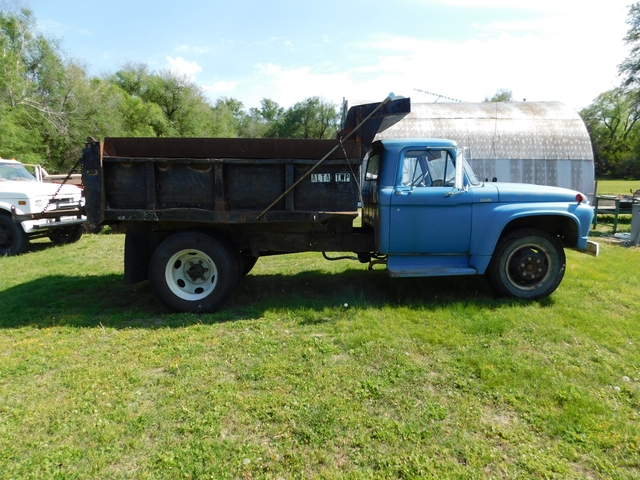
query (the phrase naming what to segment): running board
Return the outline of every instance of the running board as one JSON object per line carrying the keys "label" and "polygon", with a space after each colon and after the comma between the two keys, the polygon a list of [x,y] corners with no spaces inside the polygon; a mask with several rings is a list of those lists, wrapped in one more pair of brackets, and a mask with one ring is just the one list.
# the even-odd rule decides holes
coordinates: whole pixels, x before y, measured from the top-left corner
{"label": "running board", "polygon": [[390,256],[387,261],[387,268],[388,272],[391,277],[425,277],[448,276],[477,275],[477,270],[469,266],[468,261],[468,256],[464,255],[454,256]]}

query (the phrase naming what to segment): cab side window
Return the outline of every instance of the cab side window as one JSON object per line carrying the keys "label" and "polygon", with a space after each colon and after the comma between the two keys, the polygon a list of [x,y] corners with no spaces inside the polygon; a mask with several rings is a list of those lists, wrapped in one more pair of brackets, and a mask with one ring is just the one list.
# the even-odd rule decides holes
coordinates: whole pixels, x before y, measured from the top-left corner
{"label": "cab side window", "polygon": [[365,181],[377,181],[379,173],[379,163],[380,155],[376,154],[370,157],[367,162],[365,177]]}
{"label": "cab side window", "polygon": [[455,181],[455,165],[450,151],[444,150],[423,150],[407,151],[404,155],[402,166],[402,172],[401,183],[403,186],[416,187],[432,187],[453,186]]}
{"label": "cab side window", "polygon": [[429,186],[431,185],[431,181],[425,157],[425,151],[408,151],[404,156],[401,182],[403,186],[420,187]]}

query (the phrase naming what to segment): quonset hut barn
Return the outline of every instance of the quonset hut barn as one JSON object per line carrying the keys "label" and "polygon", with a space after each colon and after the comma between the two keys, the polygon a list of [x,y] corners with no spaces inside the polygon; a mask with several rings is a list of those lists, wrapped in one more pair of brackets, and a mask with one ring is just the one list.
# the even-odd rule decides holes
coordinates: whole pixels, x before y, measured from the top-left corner
{"label": "quonset hut barn", "polygon": [[379,134],[376,138],[445,138],[454,140],[462,147],[466,147],[467,158],[480,180],[539,184],[557,186],[574,189],[586,194],[592,202],[594,198],[594,159],[590,139],[583,121],[573,109],[559,102],[483,102],[479,103],[412,103],[411,112],[401,121]]}

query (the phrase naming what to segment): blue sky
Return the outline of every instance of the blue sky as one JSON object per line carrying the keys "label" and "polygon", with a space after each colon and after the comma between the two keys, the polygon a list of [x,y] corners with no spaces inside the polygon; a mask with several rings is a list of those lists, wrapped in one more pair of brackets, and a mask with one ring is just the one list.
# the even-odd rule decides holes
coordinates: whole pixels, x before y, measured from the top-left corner
{"label": "blue sky", "polygon": [[481,101],[503,87],[511,90],[517,100],[539,101],[558,100],[578,109],[588,105],[597,95],[617,85],[617,66],[628,52],[623,42],[629,0],[525,0],[396,0],[392,1],[330,0],[312,2],[287,0],[113,0],[96,2],[91,0],[16,0],[9,4],[31,8],[41,31],[46,37],[58,39],[67,57],[85,64],[93,75],[111,74],[127,62],[145,63],[153,70],[171,69],[190,76],[212,100],[225,96],[238,99],[247,107],[259,106],[260,99],[269,97],[285,107],[314,95],[338,104],[342,99],[380,101],[390,92],[411,97],[414,102],[433,102],[436,98],[417,90],[421,90],[467,101]]}

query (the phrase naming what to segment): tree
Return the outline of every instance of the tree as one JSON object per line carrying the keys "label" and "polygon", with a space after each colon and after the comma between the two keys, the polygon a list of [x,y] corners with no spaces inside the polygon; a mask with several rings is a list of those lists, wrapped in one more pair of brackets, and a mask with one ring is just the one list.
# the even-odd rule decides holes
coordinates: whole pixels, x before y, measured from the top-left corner
{"label": "tree", "polygon": [[640,162],[636,159],[640,158],[640,103],[638,99],[638,93],[620,87],[599,95],[592,104],[580,112],[591,137],[594,153],[596,176],[618,178],[631,176],[637,178],[640,174]]}
{"label": "tree", "polygon": [[225,137],[229,138],[242,137],[248,137],[255,136],[249,134],[249,126],[250,120],[248,116],[244,111],[242,102],[232,98],[223,97],[217,100],[212,110],[215,122],[212,125],[213,129],[212,134],[217,137]]}
{"label": "tree", "polygon": [[0,96],[2,103],[12,108],[25,108],[27,113],[47,122],[62,134],[66,133],[67,126],[66,119],[76,106],[65,84],[65,66],[57,50],[57,45],[40,35],[34,35],[35,21],[30,10],[24,9],[17,13],[0,13],[0,47],[2,56],[0,78]]}
{"label": "tree", "polygon": [[101,78],[88,76],[85,65],[63,58],[58,43],[37,33],[34,16],[28,9],[9,11],[0,9],[0,156],[19,158],[30,163],[42,163],[49,172],[66,172],[77,160],[88,136],[100,139],[109,136],[172,136],[318,138],[332,138],[338,126],[338,116],[335,106],[316,97],[308,98],[286,110],[272,100],[263,98],[260,108],[252,108],[247,112],[240,100],[222,97],[212,105],[202,90],[191,79],[168,70],[153,73],[145,63],[128,63],[111,75]]}
{"label": "tree", "polygon": [[0,11],[0,107],[3,131],[12,133],[0,139],[0,154],[6,154],[6,150],[11,150],[9,154],[32,162],[38,161],[53,169],[69,163],[67,147],[74,136],[72,130],[72,119],[79,110],[81,103],[76,90],[80,86],[78,74],[82,67],[69,62],[65,62],[60,53],[57,43],[35,33],[35,20],[28,8],[15,12]]}
{"label": "tree", "polygon": [[211,136],[214,131],[215,116],[201,89],[186,76],[167,70],[157,73],[151,72],[145,64],[127,64],[107,80],[119,88],[123,96],[119,107],[129,129],[126,135],[135,136],[142,134],[146,136]]}
{"label": "tree", "polygon": [[317,97],[310,97],[286,110],[279,121],[267,133],[268,136],[280,138],[309,138],[320,139],[333,137],[338,127],[339,116],[335,105],[324,101]]}
{"label": "tree", "polygon": [[625,43],[631,47],[629,55],[619,66],[619,73],[622,78],[622,86],[627,87],[636,88],[640,87],[640,1],[630,5],[626,23],[630,26],[624,39]]}
{"label": "tree", "polygon": [[514,100],[512,91],[510,89],[502,88],[497,90],[495,94],[491,97],[485,97],[484,102],[513,102]]}
{"label": "tree", "polygon": [[250,137],[264,137],[271,138],[276,136],[278,127],[286,110],[277,104],[279,103],[267,98],[262,98],[260,108],[252,107],[249,111],[246,135]]}
{"label": "tree", "polygon": [[629,177],[640,177],[640,137],[640,129],[638,122],[640,115],[640,1],[629,6],[627,21],[629,28],[624,39],[625,43],[631,47],[629,55],[619,66],[619,74],[622,80],[621,86],[599,95],[592,104],[580,112],[591,137],[594,153],[596,176],[616,178]]}

